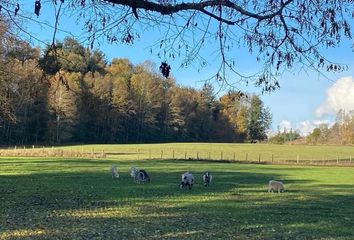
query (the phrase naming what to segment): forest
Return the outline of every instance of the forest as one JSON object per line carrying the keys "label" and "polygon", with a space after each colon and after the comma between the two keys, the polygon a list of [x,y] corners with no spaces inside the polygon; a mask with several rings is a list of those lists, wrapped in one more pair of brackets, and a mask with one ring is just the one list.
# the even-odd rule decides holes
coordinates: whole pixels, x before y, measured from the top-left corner
{"label": "forest", "polygon": [[80,143],[136,143],[193,141],[206,142],[239,142],[264,140],[271,123],[272,116],[269,108],[265,106],[259,96],[233,91],[217,96],[212,86],[206,83],[200,90],[178,85],[173,77],[165,78],[158,70],[155,64],[148,61],[135,65],[127,59],[117,58],[108,63],[101,51],[86,48],[74,39],[68,38],[56,43],[55,51],[33,47],[29,43],[9,34],[3,21],[0,31],[0,144],[57,144]]}

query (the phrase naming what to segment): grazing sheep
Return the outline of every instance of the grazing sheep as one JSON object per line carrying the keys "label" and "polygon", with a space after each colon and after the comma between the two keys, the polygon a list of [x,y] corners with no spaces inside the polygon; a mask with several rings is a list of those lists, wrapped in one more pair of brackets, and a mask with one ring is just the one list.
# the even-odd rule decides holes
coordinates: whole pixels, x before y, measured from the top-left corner
{"label": "grazing sheep", "polygon": [[274,192],[274,190],[278,191],[278,193],[286,191],[285,190],[283,183],[279,181],[271,180],[269,181],[268,192],[272,192],[270,191]]}
{"label": "grazing sheep", "polygon": [[112,165],[110,169],[112,177],[113,178],[119,178],[119,175],[117,167],[114,165]]}
{"label": "grazing sheep", "polygon": [[209,186],[209,185],[212,180],[212,176],[210,172],[206,171],[205,173],[204,171],[203,178],[204,185],[205,187]]}
{"label": "grazing sheep", "polygon": [[150,182],[150,178],[146,171],[142,169],[143,170],[139,170],[139,172],[137,174],[136,180],[139,184],[148,182],[148,183]]}
{"label": "grazing sheep", "polygon": [[188,172],[187,172],[183,174],[182,174],[181,178],[180,189],[182,189],[187,186],[188,186],[188,187],[190,191],[194,183],[194,178],[192,174]]}
{"label": "grazing sheep", "polygon": [[139,169],[137,167],[133,166],[132,168],[131,166],[130,172],[130,176],[134,179],[132,180],[137,181],[137,177],[139,172]]}

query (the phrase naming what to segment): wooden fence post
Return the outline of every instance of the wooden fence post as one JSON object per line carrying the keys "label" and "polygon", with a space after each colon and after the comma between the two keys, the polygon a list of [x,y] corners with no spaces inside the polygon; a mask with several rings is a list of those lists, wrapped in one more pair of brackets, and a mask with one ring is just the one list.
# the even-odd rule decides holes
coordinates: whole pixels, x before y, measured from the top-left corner
{"label": "wooden fence post", "polygon": [[246,153],[246,157],[245,160],[248,161],[248,153]]}
{"label": "wooden fence post", "polygon": [[236,161],[236,156],[234,151],[233,156],[233,160]]}
{"label": "wooden fence post", "polygon": [[258,163],[262,162],[261,161],[261,154],[259,154]]}
{"label": "wooden fence post", "polygon": [[199,152],[197,152],[197,160],[199,160]]}
{"label": "wooden fence post", "polygon": [[175,157],[175,153],[173,149],[173,154],[172,159],[176,158]]}
{"label": "wooden fence post", "polygon": [[163,150],[161,150],[161,160],[163,157]]}

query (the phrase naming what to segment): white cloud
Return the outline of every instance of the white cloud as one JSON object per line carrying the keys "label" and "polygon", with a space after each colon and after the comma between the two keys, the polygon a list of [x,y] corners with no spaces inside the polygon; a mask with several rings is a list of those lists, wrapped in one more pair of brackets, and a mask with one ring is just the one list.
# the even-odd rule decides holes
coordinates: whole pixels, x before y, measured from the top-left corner
{"label": "white cloud", "polygon": [[337,80],[335,84],[328,89],[327,88],[326,98],[325,102],[321,104],[321,106],[317,108],[316,113],[317,117],[321,117],[325,115],[332,115],[337,113],[341,108],[347,111],[354,110],[354,81],[353,77],[344,77]]}
{"label": "white cloud", "polygon": [[298,131],[301,136],[305,136],[309,134],[313,131],[314,128],[318,127],[322,124],[327,124],[329,128],[330,127],[334,124],[333,123],[327,120],[311,120],[313,121],[308,120],[294,123],[289,122],[291,121],[286,120],[282,120],[279,124],[279,131],[285,131],[283,130],[290,131],[291,128],[294,131]]}
{"label": "white cloud", "polygon": [[286,120],[282,120],[278,125],[278,129],[281,133],[282,132],[285,130],[285,131],[289,131],[292,127],[292,125],[290,121]]}

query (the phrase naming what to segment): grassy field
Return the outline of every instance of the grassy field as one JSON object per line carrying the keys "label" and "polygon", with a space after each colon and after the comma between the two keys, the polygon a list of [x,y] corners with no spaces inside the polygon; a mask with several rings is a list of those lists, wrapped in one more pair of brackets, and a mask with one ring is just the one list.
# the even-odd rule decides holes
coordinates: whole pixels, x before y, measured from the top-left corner
{"label": "grassy field", "polygon": [[288,145],[260,144],[236,144],[214,143],[169,143],[165,144],[132,144],[110,145],[82,145],[58,147],[50,147],[28,146],[24,149],[23,146],[1,148],[0,152],[0,156],[57,156],[93,158],[100,158],[122,160],[161,159],[193,159],[237,161],[279,163],[296,163],[310,165],[314,164],[327,165],[343,165],[354,164],[354,146],[332,146]]}
{"label": "grassy field", "polygon": [[109,159],[135,160],[138,159],[196,159],[235,160],[242,161],[246,160],[253,161],[257,161],[261,158],[261,161],[286,161],[297,160],[309,162],[310,161],[345,161],[349,162],[350,158],[354,164],[354,146],[321,146],[299,145],[286,145],[264,144],[252,144],[202,143],[169,143],[165,144],[132,144],[110,145],[84,145],[60,147],[52,148],[55,149],[61,149],[89,153],[91,152],[100,153],[104,152]]}
{"label": "grassy field", "polygon": [[[147,159],[124,159],[118,153],[115,159],[49,158],[34,158],[4,157],[0,158],[0,239],[169,239],[354,239],[354,167],[302,166],[243,164],[220,162]],[[151,184],[135,185],[129,175],[129,168],[134,165],[147,170],[152,178]],[[191,191],[178,189],[181,173],[188,170],[195,174],[197,182]],[[284,180],[287,191],[282,194],[267,194],[267,182],[271,179]],[[204,170],[210,170],[214,177],[211,187],[205,188],[201,182],[201,175]],[[129,153],[137,145],[130,147],[108,145],[105,151]],[[113,180],[108,170],[113,163],[117,165],[122,177],[118,180]],[[189,149],[193,150],[204,144],[191,144]],[[138,147],[152,149],[151,144]],[[104,146],[84,146],[88,149]],[[215,145],[206,148],[212,152]]]}

